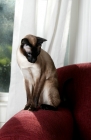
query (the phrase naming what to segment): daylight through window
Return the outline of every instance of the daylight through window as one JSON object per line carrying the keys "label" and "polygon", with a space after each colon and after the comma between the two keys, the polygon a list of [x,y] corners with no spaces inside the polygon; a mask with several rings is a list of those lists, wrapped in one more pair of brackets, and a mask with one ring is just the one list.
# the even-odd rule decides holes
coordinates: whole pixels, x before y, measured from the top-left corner
{"label": "daylight through window", "polygon": [[0,0],[0,92],[8,92],[9,88],[10,80],[10,74],[11,60],[12,44],[13,31],[14,17],[15,1],[16,0]]}

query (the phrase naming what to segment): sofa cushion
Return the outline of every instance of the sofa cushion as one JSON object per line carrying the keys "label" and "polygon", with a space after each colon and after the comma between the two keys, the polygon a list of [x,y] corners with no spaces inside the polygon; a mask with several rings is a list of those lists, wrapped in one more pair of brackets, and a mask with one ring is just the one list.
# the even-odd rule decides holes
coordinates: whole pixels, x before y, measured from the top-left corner
{"label": "sofa cushion", "polygon": [[0,140],[57,140],[72,140],[73,132],[73,119],[71,113],[68,109],[60,108],[59,107],[58,111],[52,111],[44,110],[34,111],[36,112],[21,110],[23,111],[21,111],[13,117],[1,128],[0,133]]}

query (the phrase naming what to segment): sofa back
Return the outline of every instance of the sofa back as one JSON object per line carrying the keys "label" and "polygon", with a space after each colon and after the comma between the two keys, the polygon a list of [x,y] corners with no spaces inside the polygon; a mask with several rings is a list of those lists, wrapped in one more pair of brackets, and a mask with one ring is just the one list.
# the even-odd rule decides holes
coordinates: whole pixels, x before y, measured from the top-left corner
{"label": "sofa back", "polygon": [[[91,140],[91,63],[86,63],[84,64],[76,64],[67,66],[57,69],[58,78],[59,84],[60,95],[65,102],[65,103],[69,108],[72,112],[74,119],[76,128],[75,133],[76,135],[76,133],[79,134],[80,139],[85,140]],[[78,130],[78,133],[77,132]]]}

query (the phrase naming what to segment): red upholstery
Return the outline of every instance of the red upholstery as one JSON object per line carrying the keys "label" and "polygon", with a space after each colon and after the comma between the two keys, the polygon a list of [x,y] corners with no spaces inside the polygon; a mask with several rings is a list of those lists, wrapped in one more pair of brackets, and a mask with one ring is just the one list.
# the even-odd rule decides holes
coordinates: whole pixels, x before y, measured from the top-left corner
{"label": "red upholstery", "polygon": [[75,137],[77,134],[77,130],[80,138],[80,139],[85,140],[91,140],[91,63],[85,63],[87,64],[82,64],[67,66],[60,69],[58,69],[58,77],[60,85],[60,92],[64,94],[68,97],[68,105],[70,105],[71,112],[72,112],[75,123],[77,128],[76,127]]}
{"label": "red upholstery", "polygon": [[[1,130],[1,135],[0,140],[34,140],[56,140],[54,139],[60,140],[60,137],[63,140],[71,140],[72,138],[72,128],[73,122],[71,114],[67,109],[59,109],[59,111],[48,111],[40,110],[36,112],[22,111],[17,114],[8,122],[5,125]],[[66,136],[65,134],[66,131]]]}
{"label": "red upholstery", "polygon": [[0,133],[0,140],[51,140],[78,140],[76,139],[85,140],[91,140],[91,63],[87,63],[85,64],[81,64],[66,66],[58,69],[57,72],[58,72],[59,88],[61,97],[65,96],[66,101],[64,103],[62,108],[62,104],[59,108],[58,111],[49,111],[41,110],[33,112],[25,111],[23,110],[18,113],[13,117],[1,128]]}

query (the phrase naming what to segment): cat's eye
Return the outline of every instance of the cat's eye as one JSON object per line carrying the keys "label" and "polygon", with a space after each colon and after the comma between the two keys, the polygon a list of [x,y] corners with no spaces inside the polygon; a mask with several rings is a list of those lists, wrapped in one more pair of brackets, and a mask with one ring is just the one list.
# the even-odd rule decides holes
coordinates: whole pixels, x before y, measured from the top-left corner
{"label": "cat's eye", "polygon": [[29,52],[26,54],[29,56],[31,56],[31,53]]}

